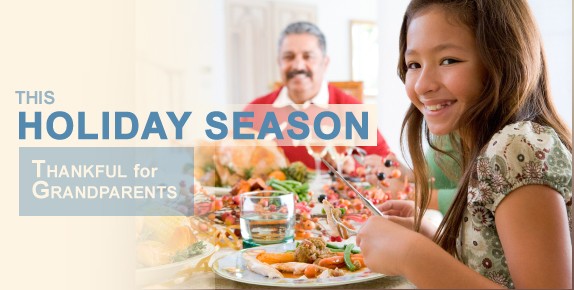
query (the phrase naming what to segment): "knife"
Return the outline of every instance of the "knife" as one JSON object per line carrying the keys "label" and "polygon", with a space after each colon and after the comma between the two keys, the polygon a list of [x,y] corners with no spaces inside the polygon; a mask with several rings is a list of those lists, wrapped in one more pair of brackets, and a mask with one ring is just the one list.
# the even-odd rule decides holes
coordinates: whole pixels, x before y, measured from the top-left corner
{"label": "knife", "polygon": [[374,214],[379,216],[383,216],[383,214],[373,205],[371,201],[366,198],[348,181],[343,177],[341,173],[334,169],[332,165],[323,158],[321,158],[322,162],[342,181],[354,192],[355,192],[365,206]]}

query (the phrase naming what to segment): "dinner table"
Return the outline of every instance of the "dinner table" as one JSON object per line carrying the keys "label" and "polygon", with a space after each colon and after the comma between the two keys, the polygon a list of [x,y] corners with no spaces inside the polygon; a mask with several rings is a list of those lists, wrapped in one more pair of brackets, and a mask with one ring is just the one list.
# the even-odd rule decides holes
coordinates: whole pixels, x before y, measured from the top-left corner
{"label": "dinner table", "polygon": [[[264,286],[242,283],[229,280],[222,278],[211,272],[207,272],[203,273],[199,273],[185,277],[179,277],[171,281],[146,287],[145,289],[270,289],[270,286]],[[397,276],[395,277],[384,277],[374,280],[352,284],[347,284],[336,286],[330,286],[324,289],[412,289],[417,288],[401,276]]]}
{"label": "dinner table", "polygon": [[[224,257],[238,253],[242,249],[216,246],[212,254],[195,263],[188,266],[167,281],[141,287],[143,289],[258,289],[281,288],[265,285],[261,285],[239,282],[222,277],[213,271],[213,264],[218,260]],[[403,277],[399,276],[384,276],[372,280],[340,285],[331,285],[324,287],[319,285],[314,288],[320,287],[327,289],[412,289],[416,288],[413,284]],[[439,211],[430,209],[425,214],[425,218],[432,223],[438,226],[443,216]],[[301,288],[301,285],[294,284],[292,288]]]}
{"label": "dinner table", "polygon": [[[241,240],[236,240],[232,247],[231,243],[223,244],[215,244],[212,253],[204,257],[200,260],[189,264],[167,280],[161,282],[148,285],[139,285],[139,289],[244,289],[297,288],[304,288],[308,287],[330,289],[411,289],[416,288],[413,284],[403,277],[399,276],[388,276],[376,274],[372,275],[369,279],[359,279],[351,281],[345,281],[339,285],[338,282],[331,281],[325,285],[321,283],[309,283],[299,284],[290,282],[264,285],[250,281],[245,281],[216,273],[214,265],[225,258],[234,255],[240,256],[242,249],[241,244]],[[442,219],[442,214],[435,210],[428,210],[424,216],[437,226]],[[320,212],[321,205],[312,209],[316,213]],[[354,244],[354,237],[351,237],[346,243],[350,242]],[[295,247],[293,243],[291,250]],[[357,225],[360,229],[360,224]]]}
{"label": "dinner table", "polygon": [[[160,283],[146,286],[142,289],[260,289],[281,288],[264,285],[258,285],[238,282],[224,278],[215,273],[211,268],[215,260],[235,252],[237,250],[227,249],[219,249],[211,256],[207,262],[206,268],[199,265],[192,266],[178,273],[173,279]],[[403,277],[397,276],[385,276],[372,280],[363,282],[333,286],[324,287],[324,289],[414,289],[416,287]],[[289,288],[301,287],[297,285],[293,285]]]}

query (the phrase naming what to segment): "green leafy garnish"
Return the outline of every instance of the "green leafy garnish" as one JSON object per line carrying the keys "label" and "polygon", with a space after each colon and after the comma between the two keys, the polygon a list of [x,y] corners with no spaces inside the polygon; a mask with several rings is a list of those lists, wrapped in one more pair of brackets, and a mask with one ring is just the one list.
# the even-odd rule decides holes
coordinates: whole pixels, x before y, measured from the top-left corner
{"label": "green leafy garnish", "polygon": [[173,256],[172,261],[173,262],[178,262],[183,261],[192,257],[200,254],[205,250],[206,246],[206,245],[202,240],[191,245],[187,248],[182,250],[177,251],[177,253]]}
{"label": "green leafy garnish", "polygon": [[251,178],[254,170],[254,167],[252,167],[244,169],[244,171],[243,178],[247,179]]}

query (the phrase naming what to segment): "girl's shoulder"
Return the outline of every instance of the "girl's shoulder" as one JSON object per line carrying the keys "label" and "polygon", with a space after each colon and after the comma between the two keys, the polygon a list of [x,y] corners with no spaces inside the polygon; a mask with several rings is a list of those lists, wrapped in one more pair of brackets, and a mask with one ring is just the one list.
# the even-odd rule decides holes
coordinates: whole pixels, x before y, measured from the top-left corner
{"label": "girl's shoulder", "polygon": [[[522,121],[516,123],[510,124],[506,126],[497,133],[493,135],[485,149],[484,154],[488,156],[497,155],[508,155],[511,149],[517,146],[520,148],[524,149],[528,148],[532,150],[537,149],[545,149],[549,150],[554,148],[568,155],[571,161],[571,152],[566,148],[553,128],[529,121]],[[520,162],[520,158],[516,160]]]}
{"label": "girl's shoulder", "polygon": [[482,192],[482,199],[486,195],[490,201],[490,209],[494,211],[497,206],[506,195],[518,187],[531,184],[547,185],[558,191],[568,203],[572,195],[572,154],[561,141],[558,135],[552,128],[528,121],[508,125],[493,136],[476,162],[476,179],[473,188]]}

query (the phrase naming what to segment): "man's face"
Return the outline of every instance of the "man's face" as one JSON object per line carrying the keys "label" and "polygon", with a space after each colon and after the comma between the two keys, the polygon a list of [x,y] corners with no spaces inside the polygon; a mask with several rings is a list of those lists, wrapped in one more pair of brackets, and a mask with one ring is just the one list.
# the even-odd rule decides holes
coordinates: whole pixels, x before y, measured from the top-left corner
{"label": "man's face", "polygon": [[282,80],[288,89],[289,95],[295,103],[302,103],[314,97],[319,91],[326,70],[329,62],[329,58],[323,54],[320,48],[318,39],[313,35],[305,33],[303,34],[292,34],[288,35],[284,38],[280,48],[278,61],[282,76]]}

